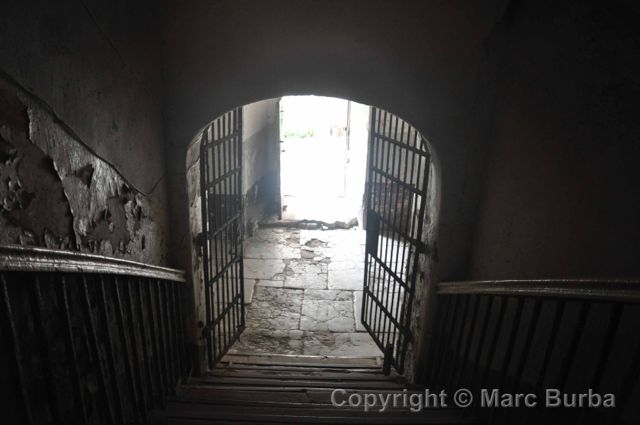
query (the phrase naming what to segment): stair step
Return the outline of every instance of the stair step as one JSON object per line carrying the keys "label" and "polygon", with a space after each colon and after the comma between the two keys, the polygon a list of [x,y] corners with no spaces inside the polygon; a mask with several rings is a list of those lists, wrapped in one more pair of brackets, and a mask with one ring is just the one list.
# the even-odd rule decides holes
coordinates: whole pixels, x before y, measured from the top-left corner
{"label": "stair step", "polygon": [[349,423],[388,424],[471,424],[469,412],[459,409],[426,409],[419,412],[411,412],[408,407],[388,407],[384,412],[380,412],[380,407],[365,412],[363,407],[336,406],[332,405],[332,391],[337,388],[346,390],[348,395],[372,393],[381,394],[423,394],[424,388],[407,384],[402,376],[385,376],[382,372],[379,363],[361,358],[335,358],[312,356],[227,355],[219,365],[204,376],[190,379],[187,384],[180,386],[177,396],[168,399],[165,410],[152,412],[149,423],[161,425],[188,425],[216,423],[253,424],[289,423],[300,424]]}

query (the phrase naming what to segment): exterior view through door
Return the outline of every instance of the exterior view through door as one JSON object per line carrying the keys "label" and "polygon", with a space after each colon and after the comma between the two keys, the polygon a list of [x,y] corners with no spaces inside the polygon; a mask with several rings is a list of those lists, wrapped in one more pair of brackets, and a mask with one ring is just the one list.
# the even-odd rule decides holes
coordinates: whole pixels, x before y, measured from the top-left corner
{"label": "exterior view through door", "polygon": [[[419,255],[427,250],[421,227],[425,216],[430,157],[426,141],[411,125],[385,110],[339,99],[304,96],[295,96],[234,109],[218,118],[204,129],[200,137],[200,177],[202,232],[200,236],[206,315],[204,326],[209,367],[213,367],[226,354],[291,354],[382,357],[386,374],[393,367],[402,374],[407,350],[412,340],[411,317]],[[243,128],[261,134],[251,122],[254,115],[280,125],[278,145],[281,183],[279,190],[267,190],[268,184],[256,179],[256,188],[243,187],[242,175],[253,170],[270,168],[255,164],[268,156],[243,153],[243,144],[251,145],[252,137],[243,135]],[[282,205],[279,213],[268,207],[253,205],[265,191],[272,197],[265,204]],[[255,225],[249,225],[248,211],[260,211],[262,215]]]}

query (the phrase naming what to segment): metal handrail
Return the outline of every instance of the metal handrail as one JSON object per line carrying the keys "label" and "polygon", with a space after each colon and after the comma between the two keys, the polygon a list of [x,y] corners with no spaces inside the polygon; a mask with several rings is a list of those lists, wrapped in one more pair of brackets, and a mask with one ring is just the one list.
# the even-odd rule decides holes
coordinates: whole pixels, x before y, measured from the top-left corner
{"label": "metal handrail", "polygon": [[522,297],[565,298],[640,303],[640,279],[634,278],[616,279],[608,278],[578,278],[576,279],[531,279],[464,281],[442,282],[437,285],[437,293],[444,295],[482,294],[491,295],[500,295]]}
{"label": "metal handrail", "polygon": [[90,254],[43,248],[27,247],[16,245],[5,245],[0,247],[0,271],[43,272],[114,274],[120,275],[135,276],[186,283],[186,275],[184,271],[127,260]]}

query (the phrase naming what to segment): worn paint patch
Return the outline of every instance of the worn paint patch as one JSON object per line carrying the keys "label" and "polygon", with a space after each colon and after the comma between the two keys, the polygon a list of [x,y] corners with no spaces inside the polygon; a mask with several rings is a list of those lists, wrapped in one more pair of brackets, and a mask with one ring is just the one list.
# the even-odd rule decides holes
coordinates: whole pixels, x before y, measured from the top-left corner
{"label": "worn paint patch", "polygon": [[5,82],[0,81],[0,200],[0,243],[30,245],[81,251],[163,265],[166,260],[166,237],[164,228],[152,218],[162,214],[161,208],[152,197],[139,193],[111,166],[75,139],[45,110]]}
{"label": "worn paint patch", "polygon": [[1,239],[2,243],[19,243],[25,245],[45,246],[49,248],[68,248],[75,246],[75,236],[72,229],[72,217],[68,202],[64,193],[61,181],[55,170],[51,159],[40,149],[28,141],[28,122],[27,107],[16,94],[0,86],[0,149],[2,160],[0,164],[0,189],[2,226],[5,230]]}

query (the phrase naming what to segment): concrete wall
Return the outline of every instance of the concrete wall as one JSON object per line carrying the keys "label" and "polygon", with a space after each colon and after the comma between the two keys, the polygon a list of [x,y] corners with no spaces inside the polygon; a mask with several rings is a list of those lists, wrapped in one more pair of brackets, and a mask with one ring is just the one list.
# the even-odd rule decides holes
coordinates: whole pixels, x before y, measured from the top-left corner
{"label": "concrete wall", "polygon": [[274,214],[278,212],[279,204],[279,157],[280,153],[279,114],[278,99],[270,99],[250,104],[243,107],[243,192],[245,196],[244,209],[244,218],[246,233],[250,235],[256,227],[258,222],[270,213]]}
{"label": "concrete wall", "polygon": [[84,251],[167,265],[166,192],[164,181],[160,45],[154,2],[132,4],[123,0],[112,2],[38,2],[5,4],[0,19],[0,122],[3,163],[0,171],[9,184],[1,189],[0,243],[14,243]]}
{"label": "concrete wall", "polygon": [[640,51],[637,28],[626,20],[634,11],[577,2],[550,7],[535,1],[525,1],[516,8],[508,37],[508,53],[501,71],[493,123],[493,139],[474,244],[471,277],[481,279],[606,276],[638,276],[640,272],[638,257],[640,250],[640,128],[638,99],[640,95]]}

